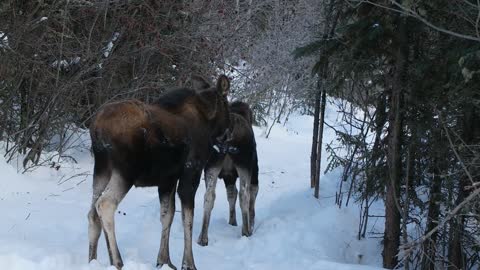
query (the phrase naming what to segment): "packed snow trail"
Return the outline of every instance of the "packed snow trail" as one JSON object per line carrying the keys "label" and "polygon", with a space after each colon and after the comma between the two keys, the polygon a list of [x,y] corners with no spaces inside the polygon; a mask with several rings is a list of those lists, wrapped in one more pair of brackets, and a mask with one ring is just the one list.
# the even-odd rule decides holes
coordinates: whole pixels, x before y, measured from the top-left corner
{"label": "packed snow trail", "polygon": [[[196,265],[199,270],[215,269],[224,270],[249,269],[271,270],[307,269],[377,269],[381,262],[379,241],[374,239],[356,240],[359,210],[356,204],[339,210],[334,204],[334,196],[339,176],[339,170],[321,177],[321,200],[315,200],[309,187],[309,164],[312,118],[304,116],[295,116],[286,126],[276,125],[267,140],[261,128],[255,128],[258,148],[260,172],[260,189],[257,200],[256,225],[253,236],[249,238],[241,237],[241,227],[228,226],[228,205],[223,181],[217,181],[216,198],[209,230],[209,246],[202,247],[194,243],[193,248]],[[91,199],[91,175],[93,160],[88,150],[73,153],[79,163],[63,167],[58,170],[46,167],[38,169],[32,173],[21,175],[0,157],[0,269],[17,270],[33,269],[38,270],[115,269],[110,266],[103,233],[99,245],[98,260],[88,264],[87,214]],[[159,202],[156,188],[133,188],[119,206],[116,216],[116,228],[118,244],[125,263],[124,270],[141,270],[154,269],[160,242],[161,227],[159,213]],[[181,222],[180,203],[177,195],[176,202],[177,209],[171,231],[170,248],[172,261],[180,270],[183,248],[183,230]],[[195,241],[200,232],[203,208],[204,183],[203,178],[196,196],[194,234]],[[327,128],[324,141],[333,141],[333,132]],[[237,222],[241,225],[240,210],[237,202]],[[321,166],[327,165],[325,157]]]}

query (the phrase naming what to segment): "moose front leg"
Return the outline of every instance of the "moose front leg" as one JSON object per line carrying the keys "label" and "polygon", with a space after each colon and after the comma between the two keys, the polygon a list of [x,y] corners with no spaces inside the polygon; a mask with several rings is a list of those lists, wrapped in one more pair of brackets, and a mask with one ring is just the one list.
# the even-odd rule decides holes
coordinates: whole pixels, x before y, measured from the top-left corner
{"label": "moose front leg", "polygon": [[225,178],[224,177],[224,181],[226,189],[227,197],[229,205],[229,221],[228,223],[233,226],[237,226],[236,213],[236,202],[238,194],[238,191],[235,184],[236,182],[236,177],[230,176]]}
{"label": "moose front leg", "polygon": [[250,221],[249,219],[251,230],[250,228],[252,235],[253,233],[255,221],[255,203],[259,188],[258,184],[251,184],[250,189],[250,200],[249,207]]}
{"label": "moose front leg", "polygon": [[251,175],[249,170],[240,167],[236,167],[238,172],[240,180],[240,204],[242,215],[242,222],[243,220],[242,229],[242,236],[250,237],[252,233],[250,223],[250,184],[251,178],[250,180]]}
{"label": "moose front leg", "polygon": [[204,211],[202,227],[200,235],[198,239],[198,244],[202,246],[208,246],[208,229],[210,221],[211,212],[213,208],[216,195],[215,192],[218,176],[220,172],[221,168],[219,167],[211,167],[206,170],[205,174],[206,192],[204,198]]}
{"label": "moose front leg", "polygon": [[255,222],[255,205],[257,194],[258,194],[259,186],[258,174],[259,174],[258,162],[257,153],[255,149],[253,163],[253,168],[251,177],[250,196],[250,220],[251,232],[253,233]]}

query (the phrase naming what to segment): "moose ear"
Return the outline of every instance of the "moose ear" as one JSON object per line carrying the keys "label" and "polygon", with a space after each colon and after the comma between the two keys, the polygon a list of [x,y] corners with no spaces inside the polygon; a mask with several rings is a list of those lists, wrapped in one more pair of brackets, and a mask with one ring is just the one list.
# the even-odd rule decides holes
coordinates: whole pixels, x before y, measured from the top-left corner
{"label": "moose ear", "polygon": [[230,81],[226,75],[222,75],[218,78],[217,83],[217,91],[221,93],[223,96],[227,96],[229,92],[230,86]]}
{"label": "moose ear", "polygon": [[192,75],[191,78],[192,85],[195,90],[200,90],[207,89],[211,87],[210,83],[209,83],[202,77],[198,75]]}

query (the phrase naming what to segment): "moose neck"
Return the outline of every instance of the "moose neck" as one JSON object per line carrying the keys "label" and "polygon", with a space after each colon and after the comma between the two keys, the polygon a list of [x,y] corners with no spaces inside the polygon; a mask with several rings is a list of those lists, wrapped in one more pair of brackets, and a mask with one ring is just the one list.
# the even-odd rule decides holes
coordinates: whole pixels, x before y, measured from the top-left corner
{"label": "moose neck", "polygon": [[196,103],[197,109],[200,113],[203,119],[208,127],[208,132],[211,137],[217,135],[214,133],[218,133],[218,121],[217,116],[218,112],[217,111],[219,106],[217,105],[218,101],[217,98],[216,93],[210,92],[202,92],[196,95]]}

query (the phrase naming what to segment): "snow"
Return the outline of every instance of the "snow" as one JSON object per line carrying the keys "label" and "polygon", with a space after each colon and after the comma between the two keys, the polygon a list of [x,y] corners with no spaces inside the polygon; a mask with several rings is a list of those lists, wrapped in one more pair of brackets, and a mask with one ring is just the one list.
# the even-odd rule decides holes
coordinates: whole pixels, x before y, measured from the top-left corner
{"label": "snow", "polygon": [[50,66],[54,68],[58,68],[58,66],[65,69],[69,68],[70,66],[78,64],[80,62],[81,58],[77,56],[77,57],[72,58],[68,60],[63,59],[59,61],[57,60],[50,64]]}
{"label": "snow", "polygon": [[0,32],[0,48],[9,48],[9,45],[8,38],[7,34],[1,31]]}
{"label": "snow", "polygon": [[[194,243],[193,250],[197,269],[262,269],[266,270],[315,269],[378,269],[381,264],[381,247],[378,239],[356,240],[359,211],[355,204],[348,208],[338,209],[334,204],[334,195],[341,172],[337,170],[322,177],[319,201],[315,199],[309,186],[309,164],[312,117],[295,115],[286,125],[275,125],[268,139],[264,137],[264,129],[255,128],[258,148],[260,172],[260,188],[257,200],[256,225],[253,236],[249,238],[241,237],[241,228],[228,225],[228,206],[224,184],[220,180],[217,186],[216,199],[209,230],[209,246],[202,247]],[[91,176],[83,173],[92,171],[93,161],[87,148],[72,154],[79,163],[63,165],[59,170],[43,167],[24,175],[18,174],[17,170],[0,157],[0,211],[2,218],[0,225],[0,269],[21,270],[54,270],[58,269],[85,270],[115,269],[110,266],[103,234],[99,244],[99,260],[88,264],[87,214],[91,198]],[[159,215],[159,204],[156,188],[133,188],[119,206],[116,216],[117,240],[125,263],[124,270],[154,270],[160,242],[161,225]],[[177,196],[177,210],[171,230],[170,249],[173,264],[180,268],[183,249],[183,230],[179,210],[180,203]],[[196,196],[194,228],[194,241],[200,233],[205,189],[203,179]],[[335,139],[333,131],[327,128],[324,141],[329,142]],[[333,122],[337,113],[331,110],[326,117]],[[237,202],[237,220],[241,226],[240,210]],[[326,167],[326,154],[323,154],[322,169]]]}
{"label": "snow", "polygon": [[120,35],[120,33],[119,32],[115,32],[105,48],[102,50],[104,51],[103,54],[105,58],[108,58],[110,55],[112,51],[114,44],[114,43],[118,38]]}

